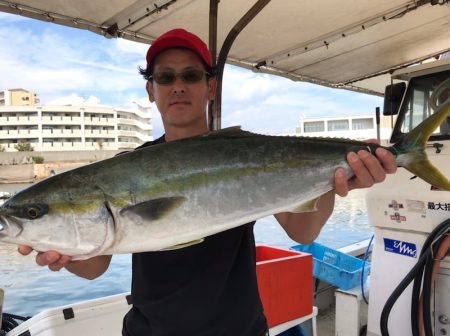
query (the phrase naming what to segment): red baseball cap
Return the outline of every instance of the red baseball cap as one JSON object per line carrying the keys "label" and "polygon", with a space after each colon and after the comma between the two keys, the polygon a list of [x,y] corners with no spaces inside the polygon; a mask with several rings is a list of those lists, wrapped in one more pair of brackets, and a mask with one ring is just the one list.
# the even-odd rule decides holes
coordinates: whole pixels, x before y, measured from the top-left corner
{"label": "red baseball cap", "polygon": [[206,44],[197,36],[183,29],[178,28],[169,31],[161,35],[153,42],[149,48],[146,56],[147,66],[151,64],[157,54],[167,49],[172,48],[180,47],[189,49],[195,53],[200,57],[202,61],[210,67],[212,67],[212,61],[210,53]]}

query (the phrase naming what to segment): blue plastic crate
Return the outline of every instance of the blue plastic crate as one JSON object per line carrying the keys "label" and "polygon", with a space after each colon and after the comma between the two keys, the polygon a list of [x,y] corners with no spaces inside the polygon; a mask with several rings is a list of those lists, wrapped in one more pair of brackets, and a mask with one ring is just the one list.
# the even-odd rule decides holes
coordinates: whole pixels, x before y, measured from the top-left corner
{"label": "blue plastic crate", "polygon": [[[344,290],[348,290],[357,286],[360,285],[362,272],[363,260],[357,258],[317,243],[313,243],[308,245],[296,245],[291,247],[292,250],[309,253],[313,256],[313,276],[319,279],[331,284]],[[364,276],[363,281],[365,282],[370,271],[370,263],[366,262],[364,266]]]}

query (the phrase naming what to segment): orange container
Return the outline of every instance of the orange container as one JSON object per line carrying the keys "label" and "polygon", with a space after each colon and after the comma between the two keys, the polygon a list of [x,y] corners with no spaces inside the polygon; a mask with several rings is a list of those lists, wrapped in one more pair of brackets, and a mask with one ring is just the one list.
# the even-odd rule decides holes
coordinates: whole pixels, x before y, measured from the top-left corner
{"label": "orange container", "polygon": [[271,327],[312,313],[313,301],[312,257],[310,254],[278,248],[261,245],[256,247],[256,267],[259,293],[260,295],[269,327]]}

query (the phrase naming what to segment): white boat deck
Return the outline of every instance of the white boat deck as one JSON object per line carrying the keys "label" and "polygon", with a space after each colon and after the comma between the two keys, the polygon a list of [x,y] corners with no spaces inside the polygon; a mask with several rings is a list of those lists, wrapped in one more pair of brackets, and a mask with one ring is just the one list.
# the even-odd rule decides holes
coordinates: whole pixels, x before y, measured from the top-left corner
{"label": "white boat deck", "polygon": [[[126,298],[127,293],[81,302],[70,305],[49,309],[38,314],[31,319],[23,323],[6,335],[9,336],[21,336],[25,331],[37,336],[49,336],[60,335],[71,336],[80,335],[81,330],[85,336],[104,335],[114,336],[120,333],[123,316],[130,307]],[[318,282],[315,291],[314,306],[312,314],[270,328],[270,336],[278,335],[284,331],[302,323],[305,335],[318,336],[332,336],[336,335],[359,336],[360,327],[365,324],[366,319],[358,317],[363,315],[367,305],[362,301],[359,287],[349,291],[342,291],[324,282]],[[361,255],[362,247],[368,244],[362,243],[351,250],[350,254]],[[345,315],[339,315],[339,307],[345,307]]]}
{"label": "white boat deck", "polygon": [[329,308],[318,312],[317,319],[317,336],[334,336],[335,334],[335,310],[333,306]]}

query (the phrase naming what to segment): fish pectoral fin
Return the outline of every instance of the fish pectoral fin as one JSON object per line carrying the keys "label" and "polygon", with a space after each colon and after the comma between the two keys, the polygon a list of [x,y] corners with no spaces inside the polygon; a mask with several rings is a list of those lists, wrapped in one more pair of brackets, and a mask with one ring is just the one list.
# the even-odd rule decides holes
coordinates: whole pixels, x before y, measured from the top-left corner
{"label": "fish pectoral fin", "polygon": [[204,238],[203,238],[189,242],[176,245],[162,249],[161,251],[167,251],[176,250],[199,244],[203,242],[204,240]]}
{"label": "fish pectoral fin", "polygon": [[317,198],[307,201],[289,210],[291,212],[295,213],[299,213],[308,212],[317,211],[317,203],[320,197],[317,197]]}
{"label": "fish pectoral fin", "polygon": [[186,197],[182,196],[175,196],[171,197],[168,197],[153,199],[146,201],[133,205],[128,206],[119,211],[121,215],[122,215],[128,212],[134,213],[144,219],[149,220],[156,220],[161,218],[167,215],[172,211],[179,207],[185,200],[186,202]]}

